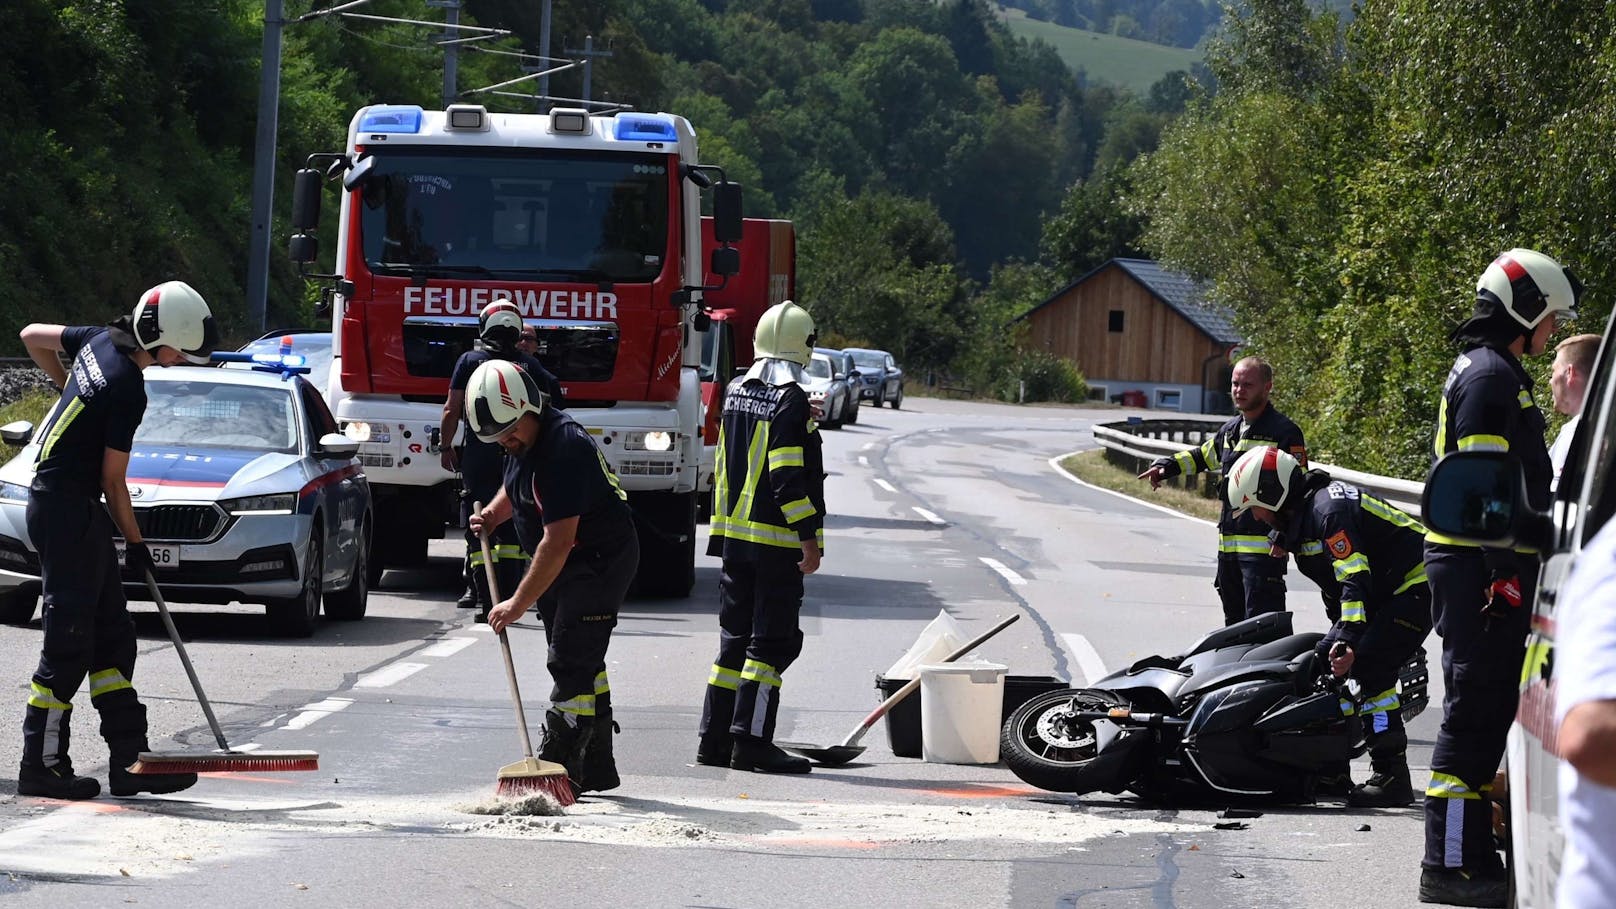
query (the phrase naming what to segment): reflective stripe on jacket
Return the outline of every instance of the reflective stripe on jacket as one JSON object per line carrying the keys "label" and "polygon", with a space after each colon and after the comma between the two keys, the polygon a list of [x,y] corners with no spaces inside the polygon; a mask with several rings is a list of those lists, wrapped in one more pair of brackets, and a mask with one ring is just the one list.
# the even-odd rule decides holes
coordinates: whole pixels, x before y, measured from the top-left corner
{"label": "reflective stripe on jacket", "polygon": [[759,547],[799,549],[802,540],[816,540],[823,549],[824,475],[821,439],[811,420],[807,396],[798,384],[775,385],[742,377],[732,381],[725,394],[714,468],[714,496],[709,553],[727,558],[745,555]]}

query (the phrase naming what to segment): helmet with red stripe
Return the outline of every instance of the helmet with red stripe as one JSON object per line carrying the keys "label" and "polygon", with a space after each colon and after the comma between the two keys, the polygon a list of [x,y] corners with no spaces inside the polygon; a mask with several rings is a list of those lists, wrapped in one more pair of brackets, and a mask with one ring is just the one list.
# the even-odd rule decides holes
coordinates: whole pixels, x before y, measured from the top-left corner
{"label": "helmet with red stripe", "polygon": [[1583,287],[1573,273],[1549,256],[1529,249],[1515,248],[1500,255],[1486,268],[1478,280],[1477,289],[1478,303],[1488,303],[1506,312],[1527,331],[1534,329],[1551,313],[1557,313],[1560,323],[1576,318],[1575,308]]}
{"label": "helmet with red stripe", "polygon": [[548,404],[548,398],[535,379],[517,363],[500,359],[490,359],[477,366],[469,378],[467,388],[466,413],[472,432],[483,442],[498,442],[513,429],[524,414],[542,415]]}
{"label": "helmet with red stripe", "polygon": [[1292,490],[1299,489],[1303,468],[1293,456],[1276,448],[1266,446],[1249,450],[1237,460],[1230,470],[1226,493],[1229,504],[1235,514],[1242,514],[1255,506],[1277,512],[1283,508]]}

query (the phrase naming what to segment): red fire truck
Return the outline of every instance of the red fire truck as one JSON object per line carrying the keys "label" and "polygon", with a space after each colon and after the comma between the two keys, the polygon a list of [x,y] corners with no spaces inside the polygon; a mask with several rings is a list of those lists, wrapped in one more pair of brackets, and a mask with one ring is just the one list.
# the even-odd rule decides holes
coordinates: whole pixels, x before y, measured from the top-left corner
{"label": "red fire truck", "polygon": [[[458,520],[456,479],[439,465],[437,428],[452,366],[474,340],[478,313],[490,301],[510,299],[539,334],[539,357],[561,382],[569,410],[597,439],[630,498],[643,543],[637,588],[647,596],[685,596],[693,586],[697,500],[702,451],[700,362],[704,296],[740,268],[740,190],[715,166],[699,164],[696,135],[686,119],[667,113],[594,114],[560,107],[547,114],[507,114],[461,103],[439,112],[405,104],[362,108],[351,121],[346,152],[311,155],[294,192],[292,258],[304,266],[316,260],[321,183],[340,177],[342,187],[335,262],[325,294],[333,319],[335,357],[326,393],[343,431],[357,440],[376,501],[375,566],[420,564],[427,542]],[[713,192],[712,250],[702,244],[701,192]]]}

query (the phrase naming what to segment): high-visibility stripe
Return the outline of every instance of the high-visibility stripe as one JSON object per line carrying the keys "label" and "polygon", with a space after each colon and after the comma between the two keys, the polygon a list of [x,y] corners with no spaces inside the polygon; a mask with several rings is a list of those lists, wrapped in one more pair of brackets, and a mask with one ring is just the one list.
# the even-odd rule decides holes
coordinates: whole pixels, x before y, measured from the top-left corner
{"label": "high-visibility stripe", "polygon": [[1382,713],[1400,708],[1400,700],[1397,690],[1393,688],[1382,692],[1365,703],[1360,711],[1367,714]]}
{"label": "high-visibility stripe", "polygon": [[805,463],[804,458],[804,452],[802,446],[788,446],[770,450],[768,454],[768,462],[770,470],[778,470],[791,467],[803,467]]}
{"label": "high-visibility stripe", "polygon": [[1439,458],[1448,452],[1447,441],[1447,415],[1448,403],[1446,395],[1443,395],[1439,402],[1439,411],[1437,419],[1437,430],[1434,441],[1434,457]]}
{"label": "high-visibility stripe", "polygon": [[1484,451],[1509,452],[1509,441],[1503,436],[1486,434],[1478,434],[1460,438],[1458,444],[1458,451]]}
{"label": "high-visibility stripe", "polygon": [[1472,790],[1461,780],[1457,777],[1452,775],[1433,771],[1432,779],[1425,793],[1428,797],[1452,799],[1479,799],[1481,794]]}
{"label": "high-visibility stripe", "polygon": [[1267,536],[1228,534],[1220,536],[1219,551],[1223,553],[1252,554],[1269,554],[1271,546]]}
{"label": "high-visibility stripe", "polygon": [[596,451],[599,462],[604,474],[615,491],[620,500],[627,501],[627,495],[620,485],[619,478],[611,468],[602,451],[597,447]]}
{"label": "high-visibility stripe", "polygon": [[1309,556],[1315,556],[1322,555],[1324,551],[1323,542],[1316,540],[1304,541],[1298,551],[1298,555]]}
{"label": "high-visibility stripe", "polygon": [[1552,643],[1542,638],[1534,637],[1528,639],[1527,647],[1520,677],[1520,685],[1524,688],[1531,680],[1542,677],[1543,671],[1549,660],[1553,647]]}
{"label": "high-visibility stripe", "polygon": [[75,397],[52,426],[35,463],[41,463],[51,455],[54,446],[72,422],[84,409],[83,399]]}
{"label": "high-visibility stripe", "polygon": [[565,701],[552,703],[552,707],[560,712],[571,714],[581,717],[592,717],[596,715],[595,695],[590,693],[588,694],[581,694]]}
{"label": "high-visibility stripe", "polygon": [[797,523],[813,516],[817,512],[812,503],[807,497],[784,503],[781,507],[782,514],[790,523]]}
{"label": "high-visibility stripe", "polygon": [[728,538],[785,548],[796,548],[800,546],[800,538],[796,532],[788,527],[782,527],[736,518],[728,518],[715,515],[710,522],[712,532]]}
{"label": "high-visibility stripe", "polygon": [[1529,409],[1536,406],[1535,401],[1529,391],[1525,389],[1521,389],[1518,393],[1518,400],[1522,409]]}
{"label": "high-visibility stripe", "polygon": [[1426,573],[1424,563],[1420,562],[1415,564],[1406,575],[1399,587],[1394,590],[1394,595],[1400,594],[1419,584],[1427,583],[1428,579]]}
{"label": "high-visibility stripe", "polygon": [[1372,515],[1400,527],[1407,527],[1421,534],[1425,533],[1426,529],[1420,522],[1398,509],[1371,495],[1365,494],[1360,497],[1361,506]]}
{"label": "high-visibility stripe", "polygon": [[1335,578],[1339,581],[1345,581],[1350,575],[1372,571],[1367,556],[1361,552],[1356,552],[1344,559],[1339,559],[1332,562],[1332,566]]}
{"label": "high-visibility stripe", "polygon": [[607,672],[603,670],[596,676],[594,689],[594,693],[597,697],[610,693],[610,686]]}
{"label": "high-visibility stripe", "polygon": [[744,663],[741,675],[742,681],[753,681],[763,685],[779,688],[782,684],[781,674],[771,665],[754,660],[748,659]]}
{"label": "high-visibility stripe", "polygon": [[714,664],[711,668],[708,684],[712,686],[736,691],[742,676],[738,671]]}
{"label": "high-visibility stripe", "polygon": [[1241,439],[1234,447],[1237,452],[1245,452],[1259,448],[1268,447],[1276,447],[1272,440],[1258,439]]}
{"label": "high-visibility stripe", "polygon": [[34,681],[31,685],[31,695],[27,702],[29,706],[49,710],[72,710],[72,705],[56,699],[53,691]]}
{"label": "high-visibility stripe", "polygon": [[89,676],[89,686],[92,700],[113,691],[133,688],[131,683],[117,668],[111,668],[94,673]]}
{"label": "high-visibility stripe", "polygon": [[1368,619],[1364,603],[1360,601],[1341,601],[1340,621],[1347,623],[1363,623]]}

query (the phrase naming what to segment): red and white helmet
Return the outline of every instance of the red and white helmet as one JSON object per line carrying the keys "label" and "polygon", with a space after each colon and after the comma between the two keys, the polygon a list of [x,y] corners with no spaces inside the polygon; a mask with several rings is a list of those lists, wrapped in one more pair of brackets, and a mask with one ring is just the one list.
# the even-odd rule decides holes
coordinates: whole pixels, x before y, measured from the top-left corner
{"label": "red and white helmet", "polygon": [[518,364],[507,360],[490,359],[477,366],[469,378],[465,410],[472,432],[483,442],[498,442],[513,429],[524,414],[542,415],[548,404],[548,397],[532,376]]}
{"label": "red and white helmet", "polygon": [[1478,280],[1477,300],[1490,302],[1506,312],[1526,330],[1533,330],[1549,313],[1558,313],[1561,322],[1575,318],[1575,310],[1582,286],[1573,273],[1549,256],[1529,249],[1515,248],[1500,255],[1486,268]]}
{"label": "red and white helmet", "polygon": [[513,346],[519,341],[523,322],[520,311],[516,304],[509,300],[497,300],[484,307],[479,316],[479,337],[486,342],[493,341]]}
{"label": "red and white helmet", "polygon": [[1230,469],[1226,491],[1228,502],[1234,514],[1242,514],[1254,506],[1277,512],[1281,510],[1292,490],[1298,488],[1303,469],[1298,461],[1288,453],[1273,447],[1264,446],[1250,450],[1241,456]]}
{"label": "red and white helmet", "polygon": [[217,328],[208,305],[200,293],[183,281],[169,281],[151,288],[144,292],[132,313],[131,321],[136,342],[145,350],[152,351],[163,345],[178,350],[189,362],[206,365],[210,354],[218,344]]}

